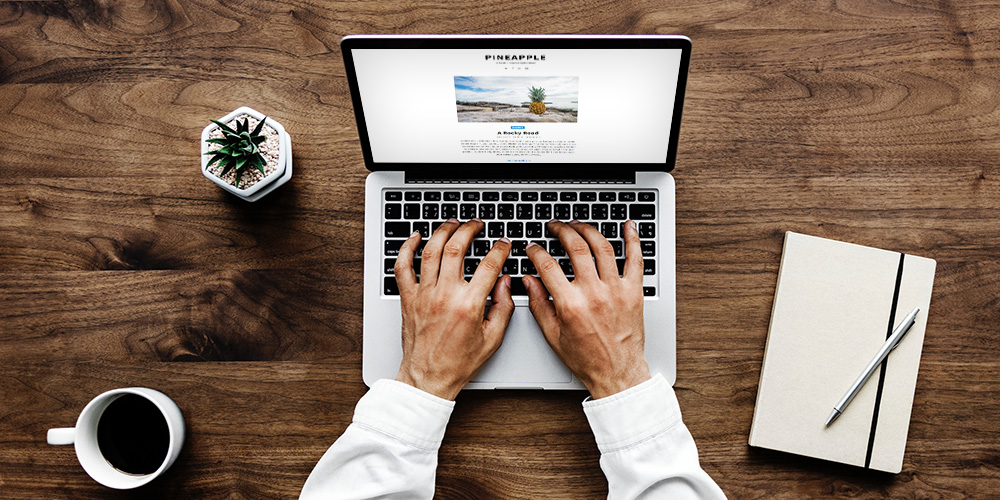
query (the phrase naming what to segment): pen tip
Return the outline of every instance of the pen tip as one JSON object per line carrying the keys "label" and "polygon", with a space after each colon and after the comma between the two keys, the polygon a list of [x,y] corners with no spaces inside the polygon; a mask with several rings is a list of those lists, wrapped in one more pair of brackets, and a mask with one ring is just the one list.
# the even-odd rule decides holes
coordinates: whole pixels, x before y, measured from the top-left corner
{"label": "pen tip", "polygon": [[832,422],[836,420],[839,416],[841,412],[835,409],[831,412],[831,413],[826,422],[825,426],[830,426]]}

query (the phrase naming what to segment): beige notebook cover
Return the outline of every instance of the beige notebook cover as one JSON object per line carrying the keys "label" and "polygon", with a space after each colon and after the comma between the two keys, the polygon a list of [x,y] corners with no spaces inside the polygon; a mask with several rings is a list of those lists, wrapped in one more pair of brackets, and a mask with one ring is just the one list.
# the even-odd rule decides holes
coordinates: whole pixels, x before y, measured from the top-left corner
{"label": "beige notebook cover", "polygon": [[[750,436],[751,445],[895,473],[901,469],[936,264],[931,259],[789,232],[786,234]],[[826,428],[824,423],[837,403],[886,340],[890,332],[915,307],[921,308],[914,325],[836,421]]]}

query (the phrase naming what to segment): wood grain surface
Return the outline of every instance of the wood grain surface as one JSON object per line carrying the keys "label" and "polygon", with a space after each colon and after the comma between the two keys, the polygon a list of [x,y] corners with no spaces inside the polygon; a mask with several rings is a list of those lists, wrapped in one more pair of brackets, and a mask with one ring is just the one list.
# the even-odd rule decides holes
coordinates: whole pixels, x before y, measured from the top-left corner
{"label": "wood grain surface", "polygon": [[[0,2],[0,496],[12,498],[264,498],[296,496],[315,462],[350,422],[354,404],[365,391],[360,370],[364,169],[338,42],[350,33],[682,33],[694,41],[677,165],[678,398],[706,470],[731,498],[956,498],[996,496],[1000,488],[1000,5],[992,1],[658,2],[637,0],[408,2],[378,1],[43,0]],[[935,258],[938,267],[903,470],[892,475],[747,447],[747,442],[783,237],[787,229]],[[500,392],[462,393],[440,452],[438,498],[603,498],[607,491],[597,449],[580,407],[582,393]],[[102,391],[123,386],[152,386],[175,398],[187,419],[188,439],[179,460],[165,476],[138,491],[116,492],[97,485],[80,469],[71,448],[45,445],[46,428],[70,425],[88,400]],[[295,175],[288,184],[253,205],[233,198],[201,176],[198,156],[201,127],[240,105],[249,105],[282,122],[295,144]]]}

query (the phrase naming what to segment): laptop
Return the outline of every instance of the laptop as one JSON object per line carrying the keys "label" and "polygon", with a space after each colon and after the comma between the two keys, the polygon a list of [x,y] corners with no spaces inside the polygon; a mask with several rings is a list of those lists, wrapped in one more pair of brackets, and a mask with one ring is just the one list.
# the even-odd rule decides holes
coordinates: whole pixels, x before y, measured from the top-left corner
{"label": "laptop", "polygon": [[572,267],[561,244],[544,227],[551,218],[589,222],[611,241],[621,266],[624,262],[622,225],[628,217],[637,221],[644,260],[645,353],[651,371],[675,382],[675,223],[673,170],[691,45],[684,36],[426,36],[366,35],[343,37],[341,45],[366,168],[364,268],[363,379],[369,387],[378,379],[395,377],[402,357],[400,301],[392,267],[401,244],[415,230],[426,238],[449,217],[465,221],[479,216],[485,224],[466,254],[464,271],[468,279],[495,240],[506,236],[513,244],[503,272],[511,275],[515,311],[501,346],[466,389],[586,389],[549,347],[528,308],[521,276],[536,273],[524,250],[531,240],[543,246],[572,278]]}

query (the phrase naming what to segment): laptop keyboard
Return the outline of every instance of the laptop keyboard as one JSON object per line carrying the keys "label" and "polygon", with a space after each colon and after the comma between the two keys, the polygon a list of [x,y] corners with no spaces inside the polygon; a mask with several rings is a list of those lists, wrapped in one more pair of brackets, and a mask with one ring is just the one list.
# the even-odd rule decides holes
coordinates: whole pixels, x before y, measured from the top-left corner
{"label": "laptop keyboard", "polygon": [[[414,259],[414,267],[419,277],[420,255],[429,235],[450,217],[465,221],[479,216],[486,226],[475,237],[466,254],[464,272],[466,279],[470,278],[495,241],[505,236],[512,241],[511,252],[503,267],[503,273],[512,276],[511,290],[514,297],[527,295],[520,276],[537,274],[525,251],[527,244],[534,241],[553,256],[571,280],[573,276],[572,265],[561,243],[547,230],[546,223],[553,218],[565,221],[575,219],[597,228],[612,244],[620,273],[625,263],[623,232],[625,220],[631,219],[637,222],[644,262],[644,276],[655,276],[657,272],[656,245],[656,193],[652,191],[632,190],[525,190],[513,191],[493,190],[387,190],[383,192],[384,295],[399,295],[393,271],[399,249],[413,231],[419,231],[424,237]],[[643,286],[644,296],[656,296],[656,286]]]}

